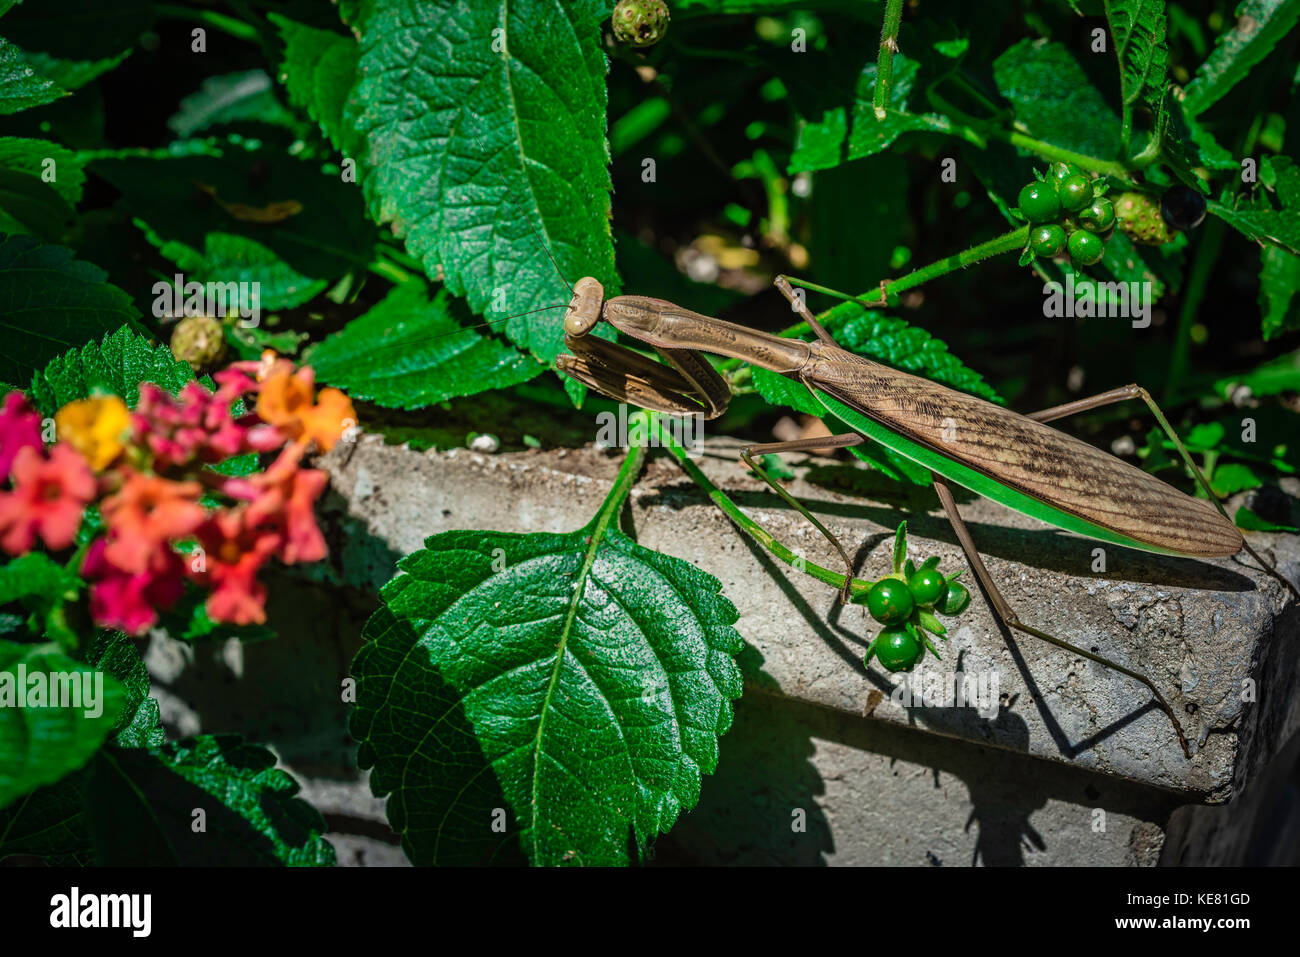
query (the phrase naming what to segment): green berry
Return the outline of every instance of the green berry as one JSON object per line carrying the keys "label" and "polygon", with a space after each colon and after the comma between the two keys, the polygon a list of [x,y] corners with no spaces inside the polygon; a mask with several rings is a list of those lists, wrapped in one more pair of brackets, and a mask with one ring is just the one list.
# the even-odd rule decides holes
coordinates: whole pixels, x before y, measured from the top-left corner
{"label": "green berry", "polygon": [[887,625],[897,624],[907,620],[914,607],[913,597],[906,583],[896,579],[883,579],[871,588],[867,596],[867,607],[874,620]]}
{"label": "green berry", "polygon": [[943,575],[934,568],[921,568],[909,579],[908,586],[917,605],[926,606],[932,606],[942,601],[947,589],[947,584]]}
{"label": "green berry", "polygon": [[1070,235],[1067,244],[1071,260],[1077,265],[1086,266],[1094,264],[1102,259],[1104,254],[1104,241],[1094,234],[1085,230],[1078,230]]}
{"label": "green berry", "polygon": [[1061,205],[1054,189],[1048,184],[1035,182],[1025,186],[1019,193],[1019,210],[1032,223],[1045,223],[1054,221],[1060,216]]}
{"label": "green berry", "polygon": [[1063,251],[1066,245],[1066,232],[1060,225],[1050,224],[1043,224],[1032,229],[1030,235],[1030,246],[1034,253],[1040,256],[1048,258],[1054,257]]}
{"label": "green berry", "polygon": [[1113,204],[1107,198],[1100,197],[1093,200],[1091,204],[1080,211],[1077,216],[1079,224],[1085,229],[1094,233],[1104,233],[1108,231],[1114,226],[1116,217]]}
{"label": "green berry", "polygon": [[619,0],[612,13],[611,22],[614,35],[619,42],[636,47],[649,47],[660,41],[666,33],[669,21],[669,9],[663,0]]}
{"label": "green berry", "polygon": [[925,651],[924,647],[906,626],[891,626],[882,630],[871,646],[882,667],[891,672],[910,671],[923,659]]}
{"label": "green berry", "polygon": [[1094,198],[1094,193],[1091,179],[1078,173],[1067,177],[1059,182],[1057,190],[1061,206],[1066,210],[1072,212],[1080,210],[1091,204]]}
{"label": "green berry", "polygon": [[1055,162],[1050,165],[1047,176],[1047,181],[1055,187],[1068,177],[1075,175],[1082,175],[1081,169],[1073,165],[1062,162]]}

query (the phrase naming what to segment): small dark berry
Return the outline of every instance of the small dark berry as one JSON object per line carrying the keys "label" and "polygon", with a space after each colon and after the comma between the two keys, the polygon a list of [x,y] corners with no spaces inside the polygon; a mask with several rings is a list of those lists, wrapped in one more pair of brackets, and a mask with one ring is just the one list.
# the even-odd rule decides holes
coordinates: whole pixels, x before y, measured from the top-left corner
{"label": "small dark berry", "polygon": [[1184,185],[1179,185],[1170,188],[1163,194],[1161,202],[1161,216],[1169,226],[1177,230],[1188,230],[1196,227],[1204,220],[1208,206],[1203,195],[1197,191]]}

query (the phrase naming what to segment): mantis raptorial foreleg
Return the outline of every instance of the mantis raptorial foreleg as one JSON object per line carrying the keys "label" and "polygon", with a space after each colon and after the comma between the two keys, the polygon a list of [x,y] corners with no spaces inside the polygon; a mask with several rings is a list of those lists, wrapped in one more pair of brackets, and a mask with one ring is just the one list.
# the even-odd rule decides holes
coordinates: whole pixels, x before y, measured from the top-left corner
{"label": "mantis raptorial foreleg", "polygon": [[1033,636],[1068,651],[1103,665],[1140,682],[1148,688],[1173,725],[1183,752],[1190,760],[1191,754],[1188,742],[1173,710],[1150,679],[1113,661],[1022,623],[1012,608],[1000,592],[987,569],[964,521],[959,514],[951,489],[945,480],[937,475],[933,475],[934,486],[947,517],[975,574],[985,591],[999,619],[1008,627]]}

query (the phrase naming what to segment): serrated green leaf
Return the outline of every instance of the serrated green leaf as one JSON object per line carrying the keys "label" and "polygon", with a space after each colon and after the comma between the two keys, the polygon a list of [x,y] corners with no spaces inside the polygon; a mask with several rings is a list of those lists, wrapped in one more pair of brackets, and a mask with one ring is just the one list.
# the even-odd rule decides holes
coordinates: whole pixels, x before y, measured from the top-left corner
{"label": "serrated green leaf", "polygon": [[995,81],[1001,93],[1013,106],[1016,118],[1032,135],[1054,145],[1103,160],[1115,160],[1121,153],[1121,123],[1064,45],[1044,40],[1024,39],[1000,55],[993,65]]}
{"label": "serrated green leaf", "polygon": [[104,74],[112,70],[128,57],[131,51],[125,50],[117,54],[98,59],[82,60],[56,58],[44,53],[26,50],[25,56],[29,64],[40,74],[67,91],[77,90]]}
{"label": "serrated green leaf", "polygon": [[[384,605],[370,621],[352,670],[359,684],[351,728],[376,795],[388,795],[389,819],[414,863],[483,863],[524,853],[533,864],[626,864],[698,800],[702,776],[716,768],[719,736],[731,726],[731,701],[742,693],[734,656],[742,649],[733,605],[719,593],[719,581],[686,562],[645,549],[610,527],[602,534],[595,522],[573,533],[524,535],[474,531],[449,532],[427,539],[426,548],[401,560],[402,574],[383,588]],[[514,814],[504,834],[490,826],[498,806]]]}
{"label": "serrated green leaf", "polygon": [[194,377],[192,368],[186,362],[176,359],[167,346],[153,346],[143,337],[124,326],[99,342],[91,342],[53,360],[33,377],[29,390],[32,401],[44,414],[51,415],[66,403],[100,392],[111,393],[121,397],[133,408],[137,399],[140,382],[153,382],[175,394]]}
{"label": "serrated green leaf", "polygon": [[1106,0],[1105,7],[1119,65],[1123,108],[1122,135],[1126,143],[1131,130],[1134,107],[1141,105],[1149,109],[1155,118],[1163,113],[1168,70],[1167,19],[1164,0]]}
{"label": "serrated green leaf", "polygon": [[[146,235],[183,274],[186,281],[260,283],[260,308],[274,310],[302,305],[348,272],[370,263],[374,231],[365,221],[363,202],[354,184],[275,148],[250,149],[247,144],[182,141],[163,151],[132,151],[94,158],[88,167],[122,191],[124,204],[138,219]],[[240,221],[195,184],[214,190],[221,202],[261,208],[273,203],[298,201],[302,210],[276,223]]]}
{"label": "serrated green leaf", "polygon": [[364,139],[344,118],[344,111],[349,93],[356,79],[360,50],[355,38],[297,23],[277,13],[270,13],[269,18],[277,27],[285,47],[284,58],[280,68],[280,79],[284,82],[290,103],[306,112],[318,125],[331,144],[346,157],[360,158],[364,149]]}
{"label": "serrated green leaf", "polygon": [[0,137],[0,167],[23,173],[39,180],[56,191],[69,205],[75,205],[81,200],[85,177],[81,161],[76,153],[48,140],[19,137]]}
{"label": "serrated green leaf", "polygon": [[29,236],[0,236],[0,330],[6,345],[0,356],[0,382],[18,384],[27,382],[32,373],[65,350],[137,320],[138,312],[125,292],[105,282],[105,272],[90,264],[74,259],[72,250],[61,246],[43,245]]}
{"label": "serrated green leaf", "polygon": [[[275,767],[275,755],[234,735],[205,735],[152,748],[106,748],[94,761],[88,792],[87,815],[97,863],[106,866],[249,865],[331,866],[336,862],[333,848],[322,836],[327,826],[318,811],[296,795],[300,786],[285,772]],[[197,833],[193,827],[195,810],[204,811],[206,829]]]}
{"label": "serrated green leaf", "polygon": [[77,591],[80,583],[78,577],[41,552],[32,552],[12,559],[0,568],[0,605],[15,601],[35,602],[38,606],[49,606],[62,600],[68,593]]}
{"label": "serrated green leaf", "polygon": [[1300,257],[1283,249],[1270,245],[1261,248],[1261,266],[1259,299],[1262,316],[1261,326],[1263,337],[1266,341],[1290,331],[1300,330],[1300,299],[1296,299],[1296,293],[1300,288]]}
{"label": "serrated green leaf", "polygon": [[[393,225],[431,278],[442,272],[450,292],[467,298],[471,309],[494,320],[568,297],[546,249],[554,255],[567,282],[589,274],[604,283],[607,296],[618,291],[609,221],[611,185],[605,136],[605,57],[600,47],[601,24],[609,8],[597,0],[581,0],[561,5],[549,0],[499,0],[459,6],[451,0],[375,0],[366,16],[358,83],[348,104],[347,118],[367,137],[366,174],[361,180],[375,220]],[[548,364],[563,350],[561,326],[536,315],[511,319],[504,334]]]}
{"label": "serrated green leaf", "polygon": [[31,107],[46,104],[67,95],[67,91],[37,72],[28,61],[19,47],[0,36],[0,115],[12,114]]}
{"label": "serrated green leaf", "polygon": [[[546,366],[504,342],[465,327],[469,318],[446,290],[439,290],[430,303],[424,283],[413,281],[396,285],[383,301],[314,348],[306,356],[320,381],[343,388],[354,398],[373,401],[387,407],[410,409],[527,381],[546,370]],[[550,316],[558,324],[561,315],[559,309]]]}
{"label": "serrated green leaf", "polygon": [[[0,641],[0,808],[40,786],[54,782],[85,764],[113,731],[126,695],[119,682],[44,646]],[[76,706],[62,707],[64,701]]]}
{"label": "serrated green leaf", "polygon": [[1300,0],[1244,0],[1236,9],[1237,23],[1233,28],[1220,36],[1214,49],[1187,86],[1183,105],[1188,115],[1195,116],[1205,111],[1231,89],[1287,35],[1300,19]]}
{"label": "serrated green leaf", "polygon": [[1289,157],[1275,156],[1263,160],[1260,166],[1261,183],[1273,177],[1276,206],[1265,189],[1259,189],[1253,198],[1243,200],[1233,206],[1213,200],[1208,203],[1208,210],[1256,242],[1273,244],[1293,254],[1300,255],[1300,171]]}
{"label": "serrated green leaf", "polygon": [[288,129],[297,134],[305,132],[306,126],[276,98],[271,77],[264,70],[254,69],[233,73],[207,77],[196,92],[181,99],[178,110],[166,123],[179,137],[190,137],[200,131],[225,124],[254,122]]}
{"label": "serrated green leaf", "polygon": [[58,241],[65,234],[75,215],[74,206],[80,199],[85,176],[75,153],[47,140],[16,137],[0,137],[0,231],[9,233],[30,232],[48,241]]}
{"label": "serrated green leaf", "polygon": [[907,102],[919,69],[919,63],[901,54],[895,54],[889,104],[884,119],[876,119],[873,110],[873,99],[878,65],[874,59],[865,64],[857,80],[851,105],[825,111],[821,117],[807,117],[808,122],[801,126],[789,166],[790,173],[833,168],[842,163],[870,156],[883,151],[904,133],[917,131],[950,132],[951,124],[946,118],[936,114],[915,114],[907,111]]}
{"label": "serrated green leaf", "polygon": [[85,661],[88,667],[102,670],[119,681],[124,691],[123,707],[114,727],[112,743],[119,747],[156,747],[163,743],[164,737],[158,700],[150,696],[151,686],[150,675],[131,638],[120,631],[97,629],[86,655]]}

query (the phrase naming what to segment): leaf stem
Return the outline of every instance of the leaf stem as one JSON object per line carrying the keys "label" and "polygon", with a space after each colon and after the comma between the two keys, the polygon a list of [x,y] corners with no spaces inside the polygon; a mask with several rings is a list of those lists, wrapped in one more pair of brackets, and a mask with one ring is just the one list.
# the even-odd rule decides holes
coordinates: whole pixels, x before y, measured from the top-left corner
{"label": "leaf stem", "polygon": [[[839,590],[843,588],[845,576],[810,561],[795,553],[742,511],[730,498],[709,479],[671,434],[656,417],[652,422],[659,445],[667,449],[716,506],[747,534],[787,565]],[[862,594],[870,590],[877,582],[853,578],[850,584],[850,594]]]}
{"label": "leaf stem", "polygon": [[203,24],[228,35],[255,44],[261,44],[261,35],[257,28],[240,20],[215,11],[195,9],[164,3],[154,5],[155,12],[166,18],[190,21]]}
{"label": "leaf stem", "polygon": [[[643,443],[630,445],[626,455],[608,495],[588,527],[589,535],[593,547],[603,539],[605,532],[618,513],[636,481],[647,456],[647,445]],[[628,436],[642,435],[647,437],[651,429],[658,431],[658,413],[646,410],[639,410],[628,419]]]}
{"label": "leaf stem", "polygon": [[1187,374],[1189,366],[1191,331],[1224,237],[1224,222],[1217,217],[1208,217],[1202,232],[1190,275],[1187,280],[1165,384],[1164,399],[1166,403],[1174,402]]}
{"label": "leaf stem", "polygon": [[902,10],[902,0],[887,0],[882,27],[881,39],[878,57],[876,81],[873,97],[873,111],[877,120],[883,120],[886,116],[892,84],[893,55],[898,51],[897,37],[900,29]]}

